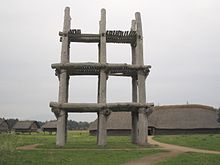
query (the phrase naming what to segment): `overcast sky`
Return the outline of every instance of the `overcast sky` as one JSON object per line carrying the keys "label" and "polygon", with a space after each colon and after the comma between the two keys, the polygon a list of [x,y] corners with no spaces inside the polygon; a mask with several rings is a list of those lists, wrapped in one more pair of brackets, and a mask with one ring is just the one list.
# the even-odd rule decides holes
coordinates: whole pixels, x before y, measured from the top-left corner
{"label": "overcast sky", "polygon": [[[141,12],[143,26],[144,40],[144,52],[145,64],[149,64],[153,66],[147,80],[147,101],[156,103],[154,105],[175,104],[184,104],[188,103],[197,104],[204,104],[220,108],[220,0],[104,0],[34,0],[9,0],[1,2],[0,9],[0,68],[1,72],[0,85],[0,117],[25,119],[46,120],[55,119],[54,115],[49,108],[49,101],[57,101],[58,93],[58,80],[50,66],[51,64],[60,62],[61,43],[59,41],[58,31],[62,31],[64,10],[67,5],[71,8],[72,28],[76,28],[80,29],[85,33],[98,33],[99,27],[100,12],[101,8],[105,8],[107,12],[107,30],[129,30],[136,11]],[[70,82],[70,102],[96,102],[97,94],[97,77],[86,76],[84,77],[71,77]],[[108,79],[107,98],[108,102],[127,101],[131,101],[131,78],[111,77]],[[98,53],[97,44],[82,44],[71,43],[71,62],[85,62],[87,61],[96,62]],[[125,45],[107,44],[107,50],[108,62],[114,62],[131,63],[131,54],[129,45]],[[80,121],[91,121],[96,118],[96,114],[70,114],[69,119]]]}

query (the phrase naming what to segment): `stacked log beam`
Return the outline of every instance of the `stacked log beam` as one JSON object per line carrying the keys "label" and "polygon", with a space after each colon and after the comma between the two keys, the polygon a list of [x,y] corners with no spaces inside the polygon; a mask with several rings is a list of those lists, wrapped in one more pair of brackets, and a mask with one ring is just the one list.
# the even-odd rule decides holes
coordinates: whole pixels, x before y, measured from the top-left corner
{"label": "stacked log beam", "polygon": [[53,110],[55,113],[57,110],[58,109],[62,109],[67,112],[98,112],[103,110],[104,109],[108,109],[114,112],[139,112],[137,111],[141,108],[145,108],[147,109],[152,107],[153,105],[153,103],[147,103],[143,104],[139,103],[122,102],[118,103],[81,103],[64,103],[52,102],[51,101],[50,106]]}

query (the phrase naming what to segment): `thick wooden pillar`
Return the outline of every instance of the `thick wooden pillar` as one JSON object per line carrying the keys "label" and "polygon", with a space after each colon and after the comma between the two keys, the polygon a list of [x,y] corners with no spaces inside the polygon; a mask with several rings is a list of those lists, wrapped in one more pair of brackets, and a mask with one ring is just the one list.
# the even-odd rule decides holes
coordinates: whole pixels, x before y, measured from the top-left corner
{"label": "thick wooden pillar", "polygon": [[[135,14],[136,23],[137,33],[137,38],[135,50],[136,58],[136,63],[139,65],[144,65],[143,50],[143,40],[142,29],[141,16],[139,12],[138,12],[136,13]],[[144,109],[140,108],[138,114],[138,141],[137,141],[139,145],[146,145],[147,143],[148,129],[146,109]],[[145,82],[146,76],[141,69],[140,71],[139,69],[137,77],[138,85],[138,102],[141,103],[146,103],[146,95]]]}
{"label": "thick wooden pillar", "polygon": [[[138,112],[131,111],[133,112],[131,112],[132,126],[131,135],[132,143],[137,144],[138,136]],[[138,98],[137,87],[137,78],[138,77],[134,76],[132,78],[132,102],[136,102],[138,101],[137,96]],[[135,45],[132,45],[131,43],[132,59],[132,65],[135,65],[136,63],[136,58]],[[136,21],[134,20],[132,20],[132,24],[131,29],[132,31],[136,31]]]}
{"label": "thick wooden pillar", "polygon": [[[100,28],[99,32],[100,36],[99,51],[99,63],[104,64],[106,64],[106,13],[105,9],[102,9],[101,12],[101,19],[99,23],[100,24]],[[105,114],[105,110],[98,112],[98,118],[97,137],[97,144],[102,146],[106,145],[107,141],[107,129],[106,131],[107,123],[107,115]],[[104,69],[103,68],[100,72],[98,83],[98,103],[106,103],[106,87],[107,75]]]}
{"label": "thick wooden pillar", "polygon": [[[59,146],[64,146],[66,142],[67,136],[67,117],[68,113],[61,109],[60,108],[57,118],[57,126],[56,145]],[[64,103],[68,102],[68,88],[69,76],[66,70],[62,68],[59,77],[59,91],[58,102],[60,103]],[[62,39],[61,59],[61,63],[68,63],[69,61],[69,45],[68,36],[63,36]],[[70,8],[66,6],[65,11],[64,22],[63,29],[63,33],[67,33],[70,29],[70,20],[71,22],[70,14]]]}

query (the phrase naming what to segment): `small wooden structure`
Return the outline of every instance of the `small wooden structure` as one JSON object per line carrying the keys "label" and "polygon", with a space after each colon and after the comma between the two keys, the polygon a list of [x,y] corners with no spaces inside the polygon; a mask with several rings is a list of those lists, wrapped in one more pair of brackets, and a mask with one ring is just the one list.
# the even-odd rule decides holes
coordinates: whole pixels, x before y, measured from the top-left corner
{"label": "small wooden structure", "polygon": [[57,121],[50,121],[46,122],[44,125],[43,124],[41,128],[44,133],[47,132],[49,132],[49,134],[52,134],[53,132],[57,132]]}
{"label": "small wooden structure", "polygon": [[17,133],[29,133],[31,134],[33,132],[37,132],[40,127],[37,121],[19,121],[13,126],[13,130]]}
{"label": "small wooden structure", "polygon": [[4,118],[2,118],[4,119],[0,118],[0,133],[7,132],[9,131],[9,126],[7,122]]}
{"label": "small wooden structure", "polygon": [[[99,23],[99,34],[92,34],[82,33],[80,29],[70,29],[71,20],[70,13],[70,8],[66,6],[65,11],[63,31],[58,34],[61,36],[62,47],[61,54],[61,62],[56,64],[52,64],[52,68],[56,70],[56,74],[59,79],[59,91],[58,102],[51,102],[50,105],[57,118],[57,129],[56,146],[65,146],[67,135],[67,117],[69,112],[94,112],[98,114],[98,122],[97,144],[103,146],[107,144],[107,132],[106,130],[107,120],[111,112],[132,112],[132,142],[136,144],[143,145],[147,145],[147,129],[148,124],[147,117],[152,110],[153,104],[146,103],[146,99],[145,80],[149,73],[151,66],[149,65],[144,65],[143,52],[143,41],[141,17],[139,12],[135,13],[135,18],[132,22],[131,29],[128,31],[114,30],[106,30],[106,13],[105,9],[101,9],[101,19]],[[68,103],[69,76],[75,76],[76,75],[94,75],[98,76],[98,96],[97,103]],[[106,85],[108,76],[124,76],[131,77],[132,85],[132,102],[127,103],[106,103]],[[98,63],[70,63],[69,50],[71,42],[76,42],[97,43],[99,52],[98,55]],[[107,63],[106,47],[106,43],[129,44],[131,47],[132,60],[131,64],[115,64]]]}

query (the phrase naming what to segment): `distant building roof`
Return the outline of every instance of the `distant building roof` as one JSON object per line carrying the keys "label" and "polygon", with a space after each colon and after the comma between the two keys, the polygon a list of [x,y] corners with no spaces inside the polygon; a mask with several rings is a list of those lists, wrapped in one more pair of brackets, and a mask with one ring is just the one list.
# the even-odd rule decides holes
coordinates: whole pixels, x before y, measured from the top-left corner
{"label": "distant building roof", "polygon": [[7,120],[6,120],[3,118],[4,119],[0,118],[0,132],[7,132],[9,130],[9,126]]}
{"label": "distant building roof", "polygon": [[0,118],[0,126],[5,120],[1,118]]}
{"label": "distant building roof", "polygon": [[[112,112],[108,119],[107,124],[107,129],[129,129],[127,130],[131,129],[131,113],[129,112]],[[95,121],[90,123],[89,130],[96,130],[97,128],[97,118]]]}
{"label": "distant building roof", "polygon": [[46,122],[41,128],[43,129],[48,128],[57,128],[57,121],[50,121]]}
{"label": "distant building roof", "polygon": [[33,123],[34,124],[35,123],[36,124],[38,128],[40,128],[39,123],[38,125],[37,121],[19,121],[14,125],[13,129],[30,129]]}
{"label": "distant building roof", "polygon": [[149,125],[151,125],[157,128],[166,129],[189,129],[210,128],[220,128],[220,123],[217,122],[217,110],[212,107],[203,105],[191,104],[187,105],[177,105],[161,106],[155,107],[154,111],[153,112],[149,117]]}
{"label": "distant building roof", "polygon": [[[220,128],[220,124],[217,120],[217,110],[212,107],[203,105],[192,104],[189,104],[185,105],[173,105],[159,106],[155,106],[153,111],[149,116],[148,118],[149,126],[162,129],[186,129],[209,128]],[[131,113],[129,112],[113,112],[109,117],[108,121],[107,122],[107,129],[131,129]],[[90,124],[89,130],[96,130],[97,128],[97,118],[95,121]]]}

